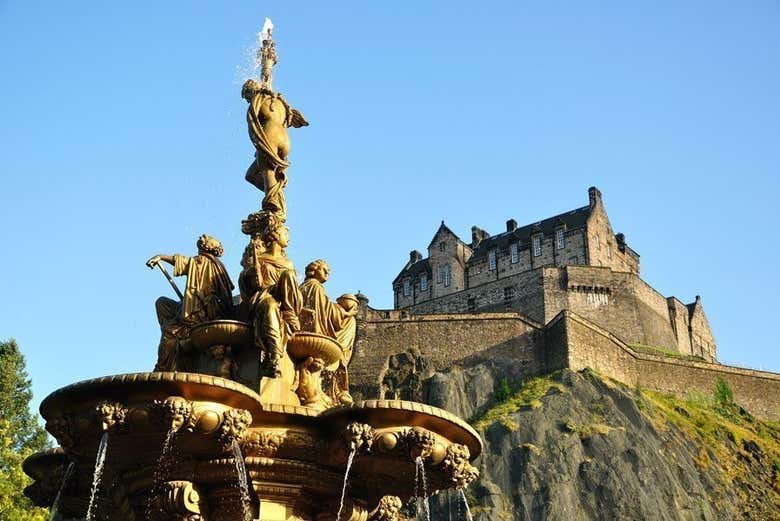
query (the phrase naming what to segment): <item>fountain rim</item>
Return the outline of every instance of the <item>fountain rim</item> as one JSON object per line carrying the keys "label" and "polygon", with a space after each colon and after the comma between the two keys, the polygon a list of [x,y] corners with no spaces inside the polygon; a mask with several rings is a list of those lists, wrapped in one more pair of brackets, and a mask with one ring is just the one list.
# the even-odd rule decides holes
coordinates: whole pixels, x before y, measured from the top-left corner
{"label": "fountain rim", "polygon": [[[365,414],[370,415],[372,411],[388,410],[403,413],[415,413],[434,418],[450,423],[463,430],[471,437],[471,444],[465,440],[460,441],[469,448],[470,456],[469,460],[473,461],[481,454],[484,448],[481,436],[472,426],[458,416],[443,409],[418,402],[400,400],[371,399],[363,401],[358,401],[351,405],[340,406],[324,410],[318,416],[324,419],[352,414],[360,415]],[[436,433],[439,429],[433,429]],[[449,435],[446,436],[451,439]]]}
{"label": "fountain rim", "polygon": [[42,400],[39,409],[41,416],[46,419],[57,415],[57,411],[62,409],[62,402],[71,399],[71,396],[84,396],[89,399],[98,396],[110,395],[115,393],[102,393],[99,391],[120,387],[126,389],[126,386],[143,386],[156,383],[163,385],[170,384],[172,393],[185,390],[174,388],[180,385],[190,385],[216,388],[226,391],[236,393],[246,399],[249,403],[243,405],[254,405],[253,410],[261,410],[263,405],[260,396],[250,388],[237,382],[216,376],[198,373],[180,372],[138,372],[105,376],[79,381],[58,389],[51,393]]}

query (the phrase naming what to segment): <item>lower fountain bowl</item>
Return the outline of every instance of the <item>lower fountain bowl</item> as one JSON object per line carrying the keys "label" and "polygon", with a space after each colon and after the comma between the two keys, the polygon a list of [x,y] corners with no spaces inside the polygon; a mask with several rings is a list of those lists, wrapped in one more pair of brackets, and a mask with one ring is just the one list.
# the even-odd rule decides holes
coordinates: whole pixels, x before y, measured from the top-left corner
{"label": "lower fountain bowl", "polygon": [[342,357],[342,350],[338,342],[331,338],[320,334],[307,332],[295,332],[288,341],[287,348],[288,353],[294,362],[298,363],[303,361],[310,357],[322,359],[325,367],[331,366],[339,361]]}

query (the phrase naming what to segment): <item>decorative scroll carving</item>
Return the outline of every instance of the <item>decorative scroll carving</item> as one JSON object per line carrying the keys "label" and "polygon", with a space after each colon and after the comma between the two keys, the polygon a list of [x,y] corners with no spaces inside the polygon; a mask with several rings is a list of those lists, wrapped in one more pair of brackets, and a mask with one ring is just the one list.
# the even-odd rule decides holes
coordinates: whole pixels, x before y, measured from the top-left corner
{"label": "decorative scroll carving", "polygon": [[396,496],[385,496],[380,499],[378,506],[369,514],[368,521],[400,521],[400,511],[403,504],[400,498]]}
{"label": "decorative scroll carving", "polygon": [[249,411],[242,409],[229,409],[224,411],[222,423],[219,429],[219,439],[224,449],[228,449],[234,442],[242,440],[252,422],[252,417]]}
{"label": "decorative scroll carving", "polygon": [[469,450],[466,446],[459,444],[452,444],[447,447],[445,456],[442,465],[447,481],[452,484],[455,488],[463,488],[476,479],[479,475],[479,471],[469,463],[470,454]]}
{"label": "decorative scroll carving", "polygon": [[115,430],[121,430],[124,426],[125,420],[128,410],[123,404],[117,402],[101,401],[95,407],[95,412],[97,419],[102,431]]}
{"label": "decorative scroll carving", "polygon": [[202,521],[207,514],[207,504],[193,483],[186,481],[170,481],[162,484],[150,502],[149,508],[150,520],[155,521]]}
{"label": "decorative scroll carving", "polygon": [[365,453],[370,452],[375,435],[374,430],[370,425],[354,422],[347,425],[347,426],[342,434],[342,438],[348,451],[353,451]]}
{"label": "decorative scroll carving", "polygon": [[249,432],[244,438],[241,444],[242,452],[245,456],[258,456],[271,457],[275,456],[279,448],[285,440],[285,436],[277,432]]}

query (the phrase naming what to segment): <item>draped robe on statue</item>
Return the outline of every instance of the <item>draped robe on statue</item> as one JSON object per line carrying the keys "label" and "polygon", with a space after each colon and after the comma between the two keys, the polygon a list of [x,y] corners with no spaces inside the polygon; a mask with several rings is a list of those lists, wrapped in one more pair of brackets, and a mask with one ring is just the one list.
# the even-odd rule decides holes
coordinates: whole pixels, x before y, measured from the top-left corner
{"label": "draped robe on statue", "polygon": [[341,345],[344,356],[344,364],[348,363],[351,356],[356,330],[356,322],[353,314],[348,312],[336,303],[329,300],[323,284],[315,278],[311,277],[306,279],[300,287],[301,295],[304,309],[309,309],[312,313],[310,328],[315,332],[333,338]]}
{"label": "draped robe on statue", "polygon": [[193,258],[174,254],[174,276],[187,275],[183,303],[163,296],[156,301],[156,308],[162,334],[158,350],[158,359],[155,371],[170,371],[186,369],[179,359],[179,345],[189,337],[189,330],[192,326],[202,322],[223,318],[231,318],[233,314],[232,291],[234,286],[222,262],[211,254],[201,253]]}

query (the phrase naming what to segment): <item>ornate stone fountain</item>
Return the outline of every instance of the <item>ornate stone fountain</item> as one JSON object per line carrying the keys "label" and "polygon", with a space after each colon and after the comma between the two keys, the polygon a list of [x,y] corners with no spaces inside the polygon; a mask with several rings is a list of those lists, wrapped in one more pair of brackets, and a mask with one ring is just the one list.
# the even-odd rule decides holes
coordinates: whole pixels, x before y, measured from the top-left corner
{"label": "ornate stone fountain", "polygon": [[[200,236],[197,256],[155,255],[146,265],[161,268],[181,299],[159,298],[156,305],[162,333],[154,372],[109,376],[76,383],[51,393],[40,405],[47,428],[61,447],[33,455],[25,463],[25,470],[35,481],[25,492],[40,507],[58,502],[54,517],[61,519],[130,520],[386,520],[397,519],[403,501],[443,489],[464,487],[478,475],[470,463],[481,451],[481,439],[469,425],[449,413],[423,404],[393,400],[352,401],[347,383],[355,331],[356,298],[349,294],[330,302],[323,286],[330,272],[327,263],[318,259],[307,266],[305,281],[299,287],[293,266],[285,254],[288,238],[285,195],[289,147],[287,128],[309,125],[272,87],[272,73],[277,57],[268,20],[261,34],[262,45],[258,55],[262,81],[248,80],[241,91],[248,104],[247,122],[256,153],[245,179],[264,192],[260,211],[250,214],[241,224],[249,238],[238,283],[241,298],[233,298],[233,284],[219,259],[223,247],[215,238]],[[185,292],[178,289],[162,263],[172,264],[175,276],[187,275]],[[248,489],[238,485],[245,471]],[[424,486],[417,477],[423,470]]]}

